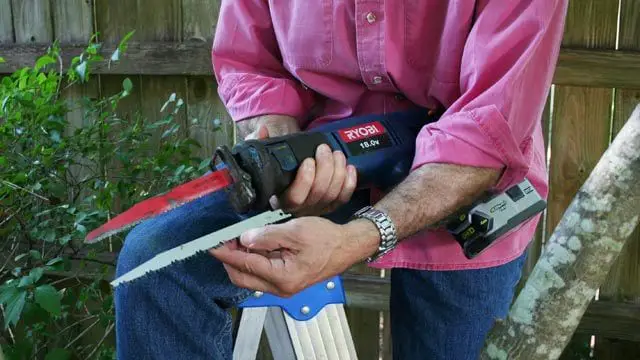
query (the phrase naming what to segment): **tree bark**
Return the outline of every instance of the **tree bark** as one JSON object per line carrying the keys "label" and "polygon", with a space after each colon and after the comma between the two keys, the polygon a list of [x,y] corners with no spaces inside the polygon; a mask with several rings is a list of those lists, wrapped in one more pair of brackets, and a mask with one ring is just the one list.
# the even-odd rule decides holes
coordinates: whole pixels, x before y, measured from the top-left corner
{"label": "tree bark", "polygon": [[481,359],[557,359],[562,353],[578,325],[587,307],[638,223],[640,211],[640,104],[629,119],[600,160],[569,206],[545,247],[527,282],[512,306],[506,320],[497,322],[488,336],[481,355]]}

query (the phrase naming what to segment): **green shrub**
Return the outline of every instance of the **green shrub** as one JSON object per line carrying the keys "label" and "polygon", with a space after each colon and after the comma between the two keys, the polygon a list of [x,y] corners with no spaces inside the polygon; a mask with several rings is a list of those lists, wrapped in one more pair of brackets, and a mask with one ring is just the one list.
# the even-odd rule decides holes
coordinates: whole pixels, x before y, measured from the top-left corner
{"label": "green shrub", "polygon": [[[4,259],[0,265],[0,300],[4,322],[3,349],[7,358],[39,358],[54,359],[77,358],[113,358],[113,302],[108,277],[113,273],[114,259],[100,254],[115,254],[124,236],[118,235],[91,246],[82,243],[86,233],[135,203],[201,174],[208,160],[196,157],[197,142],[184,136],[185,131],[175,116],[184,110],[184,102],[173,94],[162,108],[160,120],[152,122],[140,116],[127,119],[120,117],[118,110],[119,103],[134,91],[132,81],[124,79],[121,91],[96,98],[66,96],[64,92],[95,80],[91,72],[94,63],[106,60],[100,56],[100,45],[92,39],[83,53],[63,68],[60,62],[60,50],[56,43],[31,67],[24,67],[0,81],[0,240]],[[125,51],[129,34],[107,62],[118,61]],[[82,127],[69,123],[68,116],[82,113]]]}

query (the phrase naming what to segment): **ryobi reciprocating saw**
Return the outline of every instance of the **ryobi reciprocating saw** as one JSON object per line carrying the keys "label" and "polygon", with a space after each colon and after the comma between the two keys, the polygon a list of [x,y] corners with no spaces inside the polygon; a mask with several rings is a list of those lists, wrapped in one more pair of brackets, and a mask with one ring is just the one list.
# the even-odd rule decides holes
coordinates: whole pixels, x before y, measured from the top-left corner
{"label": "ryobi reciprocating saw", "polygon": [[[286,220],[292,216],[280,210],[270,210],[269,197],[282,193],[292,182],[299,166],[304,159],[315,156],[316,148],[322,144],[327,144],[334,150],[342,150],[348,162],[356,167],[358,175],[358,188],[375,188],[386,192],[399,183],[409,174],[415,150],[415,139],[422,127],[438,118],[423,109],[389,114],[360,116],[332,122],[302,132],[280,137],[240,142],[231,149],[225,146],[218,147],[212,160],[210,173],[162,194],[139,203],[88,234],[86,242],[92,243],[130,228],[136,224],[198,198],[217,191],[225,191],[231,204],[238,213],[258,211],[257,215],[159,254],[111,282],[114,286],[130,281],[223,244],[238,237],[246,230]],[[546,203],[526,179],[503,193],[489,195],[451,217],[445,226],[460,245],[466,257],[473,258],[506,233],[530,219],[545,208]]]}

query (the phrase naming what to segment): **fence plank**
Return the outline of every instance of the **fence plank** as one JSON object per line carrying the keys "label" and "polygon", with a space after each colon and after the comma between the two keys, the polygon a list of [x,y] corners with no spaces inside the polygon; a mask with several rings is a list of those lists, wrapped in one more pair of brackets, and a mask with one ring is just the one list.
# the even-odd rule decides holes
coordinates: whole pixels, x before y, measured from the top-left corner
{"label": "fence plank", "polygon": [[185,42],[190,41],[195,41],[200,44],[205,43],[208,51],[212,41],[219,14],[220,0],[202,1],[204,0],[182,0],[183,24],[183,38]]}
{"label": "fence plank", "polygon": [[[122,0],[108,2],[100,1],[96,2],[96,16],[97,30],[102,36],[101,41],[112,44],[120,41],[129,32],[135,29],[135,34],[132,40],[148,42],[181,41],[180,9],[178,0],[159,1],[149,0],[141,0],[134,3]],[[129,119],[137,113],[152,121],[161,118],[160,109],[171,93],[175,91],[178,97],[186,98],[186,87],[183,78],[178,76],[165,77],[137,76],[129,76],[134,85],[135,96],[129,99],[121,105],[121,113]],[[103,91],[111,93],[121,88],[124,77],[102,77]],[[174,57],[165,59],[176,64],[182,63]],[[123,57],[122,62],[126,62],[132,59],[127,53]],[[186,124],[183,111],[181,123]]]}
{"label": "fence plank", "polygon": [[189,123],[189,136],[198,141],[203,146],[198,155],[203,158],[212,156],[216,147],[220,145],[232,145],[234,142],[234,124],[219,97],[217,94],[217,85],[214,78],[200,77],[189,77],[187,81],[187,92],[188,114],[189,122],[197,118],[197,123]]}
{"label": "fence plank", "polygon": [[610,50],[602,50],[598,51],[585,49],[574,49],[566,48],[561,50],[556,70],[554,76],[554,83],[558,85],[569,85],[599,87],[609,87],[632,88],[637,87],[638,82],[637,77],[634,79],[629,79],[631,74],[640,72],[640,62],[638,62],[639,52],[625,52]]}
{"label": "fence plank", "polygon": [[[380,354],[379,345],[381,341],[380,317],[383,312],[360,306],[346,306],[347,317],[352,334],[357,354],[359,359],[378,359]],[[380,270],[369,267],[364,264],[358,264],[349,269],[348,274],[367,275],[373,277],[380,277]],[[390,342],[390,332],[385,333],[389,338],[382,339],[382,343]]]}
{"label": "fence plank", "polygon": [[[67,0],[65,1],[57,1],[52,3],[52,9],[54,16],[54,37],[61,42],[66,42],[87,43],[91,37],[93,30],[92,2],[83,0]],[[86,120],[84,118],[83,109],[78,107],[77,101],[83,96],[98,96],[98,82],[94,79],[89,84],[76,86],[65,91],[65,97],[69,101],[69,105],[73,110],[68,114],[67,119],[71,125],[71,129],[83,126]]]}
{"label": "fence plank", "polygon": [[[543,245],[545,240],[544,235],[545,234],[544,227],[544,220],[547,210],[545,210],[541,217],[532,241],[529,247],[526,261],[523,267],[522,275],[517,287],[514,297],[515,298],[519,292],[524,286],[529,275],[533,269],[541,253]],[[545,159],[548,152],[548,147],[550,130],[551,104],[552,90],[550,90],[541,118],[542,132],[544,137],[545,151]]]}
{"label": "fence plank", "polygon": [[[604,300],[633,302],[640,305],[640,227],[631,235],[632,237],[612,268],[606,281],[601,289],[600,298]],[[636,51],[640,50],[640,38],[637,34],[640,30],[640,0],[622,0],[621,4],[620,19],[619,48],[626,50]],[[612,338],[599,337],[596,341],[596,357],[603,360],[610,359],[635,359],[640,358],[640,343]],[[635,106],[640,103],[640,87],[636,89],[620,89],[616,90],[613,123],[613,137],[621,129]],[[597,326],[604,326],[604,324],[593,324]]]}
{"label": "fence plank", "polygon": [[[613,338],[635,341],[640,340],[640,304],[626,304],[607,301],[598,301],[590,304],[576,332],[585,335],[596,334]],[[343,278],[348,307],[387,311],[389,307],[390,280],[370,275],[363,275],[345,274]]]}
{"label": "fence plank", "polygon": [[[135,37],[142,41],[161,41],[180,42],[182,38],[182,25],[180,0],[142,0],[138,2],[135,10],[142,19],[138,20]],[[150,119],[155,120],[163,116],[160,112],[162,106],[173,92],[177,97],[186,100],[187,95],[185,78],[181,76],[141,76],[141,86],[143,90],[141,108],[144,115]],[[187,136],[186,108],[176,116],[176,121],[180,123],[183,136]],[[177,59],[171,60],[176,63],[182,63]],[[159,140],[160,131],[156,136]]]}
{"label": "fence plank", "polygon": [[[219,97],[217,93],[217,84],[213,75],[207,76],[191,76],[187,78],[187,96],[189,125],[189,136],[197,140],[203,147],[199,154],[203,158],[211,156],[216,146],[225,144],[230,146],[234,141],[234,124]],[[183,35],[186,42],[190,42],[199,47],[209,49],[212,43],[214,35],[213,31],[217,22],[219,1],[183,0],[182,4],[183,22]],[[210,54],[205,57],[210,65]],[[191,123],[192,119],[197,119],[197,123]]]}
{"label": "fence plank", "polygon": [[14,26],[15,38],[17,43],[50,43],[53,39],[52,19],[51,14],[50,4],[49,0],[12,0],[12,7]]}
{"label": "fence plank", "polygon": [[[70,42],[87,43],[92,34],[93,30],[92,2],[83,0],[69,0],[65,1],[56,1],[52,2],[52,7],[55,39],[62,42]],[[94,76],[87,84],[78,84],[63,91],[62,98],[66,101],[70,111],[65,115],[69,125],[67,129],[67,134],[71,134],[77,128],[85,126],[90,120],[85,117],[86,108],[82,106],[81,98],[86,97],[96,98],[99,94],[98,81]],[[70,169],[73,181],[79,182],[90,173],[87,169],[80,166],[72,166]],[[70,193],[71,198],[76,194]],[[84,194],[80,196],[85,196],[89,194]]]}
{"label": "fence plank", "polygon": [[[106,62],[96,65],[95,72],[102,74],[153,75],[213,75],[210,60],[210,45],[195,41],[183,43],[173,42],[163,42],[135,43],[141,39],[135,37],[129,48],[125,59],[108,67]],[[634,75],[640,72],[640,51],[624,51],[562,48],[553,80],[556,85],[568,85],[598,87],[640,88],[640,77]],[[4,46],[0,44],[0,51],[7,60],[7,64],[0,65],[0,73],[7,73],[20,66],[33,63],[34,56],[46,49],[46,45],[16,46]],[[71,55],[79,53],[83,48],[79,44],[63,44],[64,52]],[[114,46],[106,43],[102,52],[109,55],[114,51]],[[188,34],[204,34],[199,31],[194,31]],[[188,63],[174,59],[189,59]],[[105,16],[99,11],[99,18]]]}
{"label": "fence plank", "polygon": [[[99,1],[95,2],[95,13],[96,30],[99,34],[99,40],[107,44],[116,44],[130,31],[135,30],[140,33],[137,21],[137,13],[131,2],[119,0],[120,1]],[[133,84],[133,89],[131,94],[126,98],[121,101],[118,107],[118,113],[121,118],[131,120],[136,114],[140,112],[141,96],[140,76],[128,76]],[[122,89],[122,83],[126,76],[100,76],[101,90],[102,96],[110,96],[118,92]],[[108,58],[116,47],[112,46],[104,52],[104,56]],[[125,59],[130,57],[127,55],[123,55]]]}
{"label": "fence plank", "polygon": [[[610,123],[602,119],[609,119],[612,94],[612,88],[582,88],[566,86],[556,86],[555,90],[551,141],[550,186],[549,203],[547,215],[547,237],[552,233],[567,207],[607,147],[609,138]],[[563,46],[596,49],[615,49],[618,8],[611,2],[596,0],[570,1],[567,15]],[[590,335],[576,334],[563,353],[561,359],[572,359],[580,354],[585,356],[589,354]]]}
{"label": "fence plank", "polygon": [[70,42],[75,43],[87,43],[93,32],[93,17],[92,13],[93,9],[92,1],[82,0],[66,0],[64,1],[56,1],[52,2],[54,18],[54,38],[62,43]]}
{"label": "fence plank", "polygon": [[14,36],[12,16],[12,7],[11,0],[0,0],[0,9],[3,9],[0,13],[0,44],[6,43],[10,44],[14,42]]}

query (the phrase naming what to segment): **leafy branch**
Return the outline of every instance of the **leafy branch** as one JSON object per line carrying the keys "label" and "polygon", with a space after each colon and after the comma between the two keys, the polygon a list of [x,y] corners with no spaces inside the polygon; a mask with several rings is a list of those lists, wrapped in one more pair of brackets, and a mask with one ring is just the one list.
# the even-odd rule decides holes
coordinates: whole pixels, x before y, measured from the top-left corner
{"label": "leafy branch", "polygon": [[[114,261],[99,254],[116,252],[123,241],[122,235],[113,236],[111,243],[84,244],[86,233],[133,204],[203,173],[209,160],[199,158],[195,152],[201,145],[186,136],[180,118],[187,105],[175,94],[171,94],[159,110],[157,120],[141,116],[123,117],[119,105],[136,90],[132,81],[125,77],[120,89],[97,98],[65,96],[65,92],[92,81],[94,65],[107,61],[110,67],[125,56],[128,42],[135,32],[130,32],[122,40],[112,55],[103,55],[96,36],[92,36],[83,52],[72,59],[69,66],[63,66],[58,44],[54,43],[31,66],[19,69],[0,80],[0,238],[7,239],[2,252],[0,295],[4,339],[11,339],[4,351],[8,358],[31,358],[44,356],[48,359],[108,357],[113,355],[112,335],[114,323],[113,298],[107,280],[114,268]],[[86,345],[87,334],[98,328],[105,331],[96,343]],[[72,126],[68,119],[71,112],[83,115],[83,126]],[[98,278],[88,279],[87,273],[96,274]]]}

